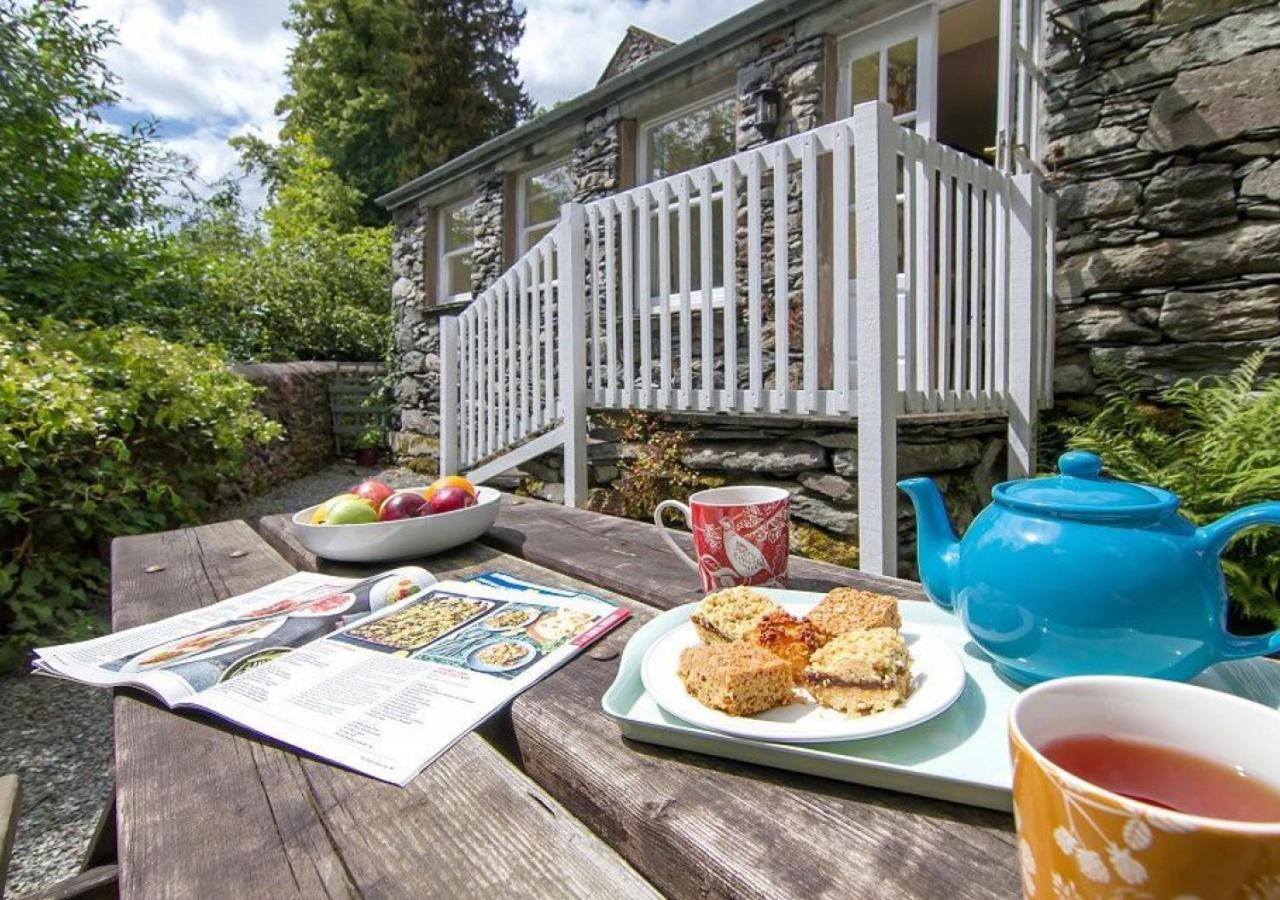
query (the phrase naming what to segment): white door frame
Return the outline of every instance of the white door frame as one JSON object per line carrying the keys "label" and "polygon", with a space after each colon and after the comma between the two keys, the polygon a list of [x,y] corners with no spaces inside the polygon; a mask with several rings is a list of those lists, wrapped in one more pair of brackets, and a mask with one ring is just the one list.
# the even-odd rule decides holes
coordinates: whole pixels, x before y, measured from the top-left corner
{"label": "white door frame", "polygon": [[881,54],[879,95],[883,100],[886,94],[887,66],[886,53],[888,48],[914,37],[917,41],[916,110],[914,114],[895,117],[895,121],[901,124],[914,121],[915,131],[928,139],[934,137],[937,112],[938,9],[935,3],[929,3],[904,12],[884,21],[851,32],[839,38],[837,54],[838,68],[837,114],[840,119],[852,115],[851,65],[853,61],[878,50]]}

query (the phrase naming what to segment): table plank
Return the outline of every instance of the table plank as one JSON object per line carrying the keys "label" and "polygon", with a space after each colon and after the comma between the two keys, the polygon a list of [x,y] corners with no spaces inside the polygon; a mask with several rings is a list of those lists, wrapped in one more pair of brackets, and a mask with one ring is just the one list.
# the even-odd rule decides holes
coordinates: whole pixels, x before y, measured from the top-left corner
{"label": "table plank", "polygon": [[511,718],[525,771],[606,840],[668,897],[1008,897],[1019,894],[1012,818],[1006,814],[812,777],[624,740],[601,708],[599,700],[617,673],[616,653],[651,614],[639,609],[632,621],[597,645],[596,659],[574,663],[572,677],[551,677],[515,699]]}
{"label": "table plank", "polygon": [[[655,525],[551,504],[530,498],[504,495],[502,510],[496,525],[482,540],[511,554],[625,594],[664,610],[702,597],[696,574],[664,544]],[[906,599],[925,600],[921,586],[914,582],[870,574],[793,555],[788,562],[789,588],[824,592],[838,586],[850,586],[883,592]],[[671,535],[684,550],[691,553],[692,541],[690,534],[672,530]]]}
{"label": "table plank", "polygon": [[[515,884],[532,894],[654,896],[650,885],[561,806],[476,735],[467,736],[403,790],[190,716],[170,713],[146,696],[123,691],[115,700],[120,881],[122,896],[446,896],[486,896]],[[241,521],[116,540],[112,548],[114,626],[121,629],[206,604],[292,573],[292,568]]]}
{"label": "table plank", "polygon": [[[663,610],[703,597],[695,574],[662,542],[655,525],[562,506],[530,498],[506,494],[495,526],[480,539],[483,543],[546,568],[625,595]],[[878,591],[914,601],[927,599],[919,583],[866,573],[792,555],[789,562],[789,586],[798,590],[825,592],[840,585]],[[344,574],[370,572],[370,566],[348,566],[319,558],[301,545],[289,529],[286,515],[264,516],[258,526],[265,540],[299,569]],[[672,531],[673,538],[687,551],[691,551],[691,537],[685,532]],[[435,561],[429,557],[410,561],[432,569]]]}

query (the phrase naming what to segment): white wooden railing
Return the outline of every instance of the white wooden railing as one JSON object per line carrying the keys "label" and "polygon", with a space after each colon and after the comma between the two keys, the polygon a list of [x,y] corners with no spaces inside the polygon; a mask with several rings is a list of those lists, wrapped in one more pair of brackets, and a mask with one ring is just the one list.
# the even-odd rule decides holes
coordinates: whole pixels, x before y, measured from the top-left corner
{"label": "white wooden railing", "polygon": [[560,223],[456,318],[442,320],[441,469],[482,480],[559,445],[565,446],[565,503],[581,504],[586,494],[585,409],[598,408],[832,417],[858,420],[860,553],[863,569],[893,572],[896,547],[896,418],[903,413],[1000,411],[1009,413],[1010,467],[1015,474],[1030,471],[1036,410],[1049,402],[1052,337],[1051,290],[1052,204],[1034,175],[1011,176],[894,124],[888,106],[869,102],[850,118],[590,203],[565,205]]}

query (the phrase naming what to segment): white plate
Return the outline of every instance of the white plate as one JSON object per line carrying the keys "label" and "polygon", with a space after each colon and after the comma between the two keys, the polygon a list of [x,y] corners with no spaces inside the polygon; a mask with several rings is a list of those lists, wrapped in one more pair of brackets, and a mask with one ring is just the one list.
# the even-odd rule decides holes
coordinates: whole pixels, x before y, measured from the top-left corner
{"label": "white plate", "polygon": [[[801,690],[796,695],[804,701],[749,717],[736,717],[705,706],[688,694],[676,673],[681,651],[701,643],[691,623],[684,622],[653,643],[642,661],[641,674],[646,691],[663,710],[692,724],[726,734],[749,739],[787,743],[814,743],[860,739],[888,734],[918,725],[944,712],[960,697],[965,685],[964,667],[956,652],[943,641],[904,625],[901,631],[912,658],[912,693],[905,704],[888,711],[855,718],[817,705]],[[804,616],[813,605],[786,603],[783,607],[795,616]]]}
{"label": "white plate", "polygon": [[[312,514],[319,504],[304,509],[290,517],[291,528],[305,547],[320,557],[343,562],[378,562],[436,554],[476,539],[493,525],[498,515],[501,495],[497,490],[482,486],[477,488],[477,505],[441,514],[384,522],[338,525],[315,525],[310,523]],[[426,486],[404,489],[422,492]]]}

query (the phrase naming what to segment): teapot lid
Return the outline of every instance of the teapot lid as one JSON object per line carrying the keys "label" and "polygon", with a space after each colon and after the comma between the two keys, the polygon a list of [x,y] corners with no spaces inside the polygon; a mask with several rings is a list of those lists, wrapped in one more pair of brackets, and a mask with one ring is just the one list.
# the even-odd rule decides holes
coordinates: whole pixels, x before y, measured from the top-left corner
{"label": "teapot lid", "polygon": [[993,488],[993,497],[1001,504],[1030,512],[1082,519],[1114,521],[1135,518],[1148,519],[1174,511],[1179,503],[1178,497],[1167,490],[1143,484],[1122,481],[1101,477],[1102,461],[1096,454],[1083,451],[1070,451],[1059,457],[1059,476],[1008,481]]}

